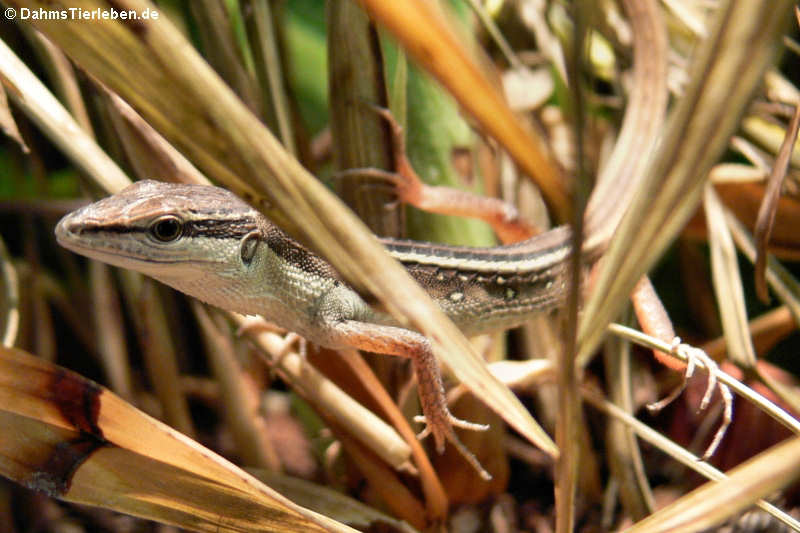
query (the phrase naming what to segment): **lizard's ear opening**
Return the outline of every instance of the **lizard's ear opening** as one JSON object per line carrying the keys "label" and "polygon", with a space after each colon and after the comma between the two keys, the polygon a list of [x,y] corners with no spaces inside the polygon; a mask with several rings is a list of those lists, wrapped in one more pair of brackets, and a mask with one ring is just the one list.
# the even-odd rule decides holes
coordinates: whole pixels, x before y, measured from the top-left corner
{"label": "lizard's ear opening", "polygon": [[255,256],[256,252],[261,241],[261,235],[260,231],[256,230],[247,234],[242,240],[240,246],[240,256],[243,263],[249,266]]}

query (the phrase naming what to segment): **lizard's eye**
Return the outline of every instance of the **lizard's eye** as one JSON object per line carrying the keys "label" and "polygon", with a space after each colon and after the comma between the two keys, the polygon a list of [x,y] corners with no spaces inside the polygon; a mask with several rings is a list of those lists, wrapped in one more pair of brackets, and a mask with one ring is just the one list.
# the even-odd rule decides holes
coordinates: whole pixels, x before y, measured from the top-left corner
{"label": "lizard's eye", "polygon": [[150,233],[157,241],[164,242],[170,242],[176,240],[182,234],[182,224],[181,220],[174,216],[165,216],[153,222],[150,227]]}

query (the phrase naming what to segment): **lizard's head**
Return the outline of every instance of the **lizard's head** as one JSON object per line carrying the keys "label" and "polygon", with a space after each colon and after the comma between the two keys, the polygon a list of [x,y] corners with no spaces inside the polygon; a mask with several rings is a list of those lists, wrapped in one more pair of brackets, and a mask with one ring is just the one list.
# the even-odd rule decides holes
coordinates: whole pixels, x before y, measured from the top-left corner
{"label": "lizard's head", "polygon": [[117,194],[86,206],[65,216],[58,224],[55,231],[58,242],[63,246],[79,254],[111,264],[139,271],[173,285],[178,277],[192,277],[194,272],[235,270],[249,252],[248,235],[257,235],[261,218],[257,212],[233,194],[221,188],[197,185],[179,185],[147,180],[137,182]]}

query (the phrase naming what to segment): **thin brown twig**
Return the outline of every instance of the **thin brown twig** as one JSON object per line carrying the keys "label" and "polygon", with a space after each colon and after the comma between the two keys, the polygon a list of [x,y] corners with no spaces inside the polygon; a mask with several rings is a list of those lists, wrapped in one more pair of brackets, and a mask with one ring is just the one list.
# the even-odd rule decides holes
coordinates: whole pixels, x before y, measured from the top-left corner
{"label": "thin brown twig", "polygon": [[769,297],[765,275],[766,271],[766,261],[767,247],[775,221],[782,185],[787,174],[788,167],[800,124],[800,106],[796,106],[794,114],[787,129],[785,138],[767,182],[766,190],[759,210],[754,233],[756,244],[755,279],[755,287],[758,298],[767,304]]}

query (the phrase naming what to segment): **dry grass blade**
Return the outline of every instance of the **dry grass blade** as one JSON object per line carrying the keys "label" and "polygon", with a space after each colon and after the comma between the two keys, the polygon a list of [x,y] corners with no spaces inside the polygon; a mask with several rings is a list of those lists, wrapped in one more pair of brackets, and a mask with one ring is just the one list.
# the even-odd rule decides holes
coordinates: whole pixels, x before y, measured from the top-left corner
{"label": "dry grass blade", "polygon": [[89,267],[90,288],[94,301],[98,303],[93,316],[93,324],[97,332],[98,342],[98,349],[108,379],[109,387],[124,399],[130,402],[134,397],[134,387],[128,357],[128,347],[126,339],[122,311],[118,292],[114,286],[110,266],[97,262],[92,262]]}
{"label": "dry grass blade", "polygon": [[[759,154],[761,159],[771,159],[772,156],[777,155],[786,137],[786,126],[774,120],[775,117],[766,117],[762,115],[751,115],[743,119],[741,125],[742,132],[757,146],[753,151]],[[800,164],[800,151],[796,147],[792,149],[790,158],[791,164],[795,167]],[[800,96],[789,101],[793,104],[800,100]],[[764,166],[770,166],[764,162]]]}
{"label": "dry grass blade", "polygon": [[665,0],[663,3],[686,27],[696,35],[704,38],[707,34],[706,22],[703,15],[695,5],[689,2],[682,0]]}
{"label": "dry grass blade", "polygon": [[245,15],[245,21],[253,52],[256,75],[263,92],[262,103],[265,108],[265,114],[268,118],[270,110],[274,115],[277,128],[270,128],[279,130],[281,141],[290,153],[297,154],[297,149],[295,145],[293,128],[289,115],[289,104],[280,60],[276,33],[269,0],[244,0],[242,4],[242,10]]}
{"label": "dry grass blade", "polygon": [[19,145],[23,152],[28,153],[29,149],[21,136],[10,110],[8,106],[8,101],[5,89],[0,85],[0,130],[7,136],[13,139]]}
{"label": "dry grass blade", "polygon": [[241,47],[236,35],[233,20],[237,13],[231,9],[231,5],[219,0],[196,0],[187,4],[196,22],[196,27],[201,47],[204,51],[204,56],[225,81],[243,101],[257,116],[261,116],[261,107],[253,77],[246,67],[245,52]]}
{"label": "dry grass blade", "polygon": [[339,363],[348,366],[364,385],[375,402],[379,405],[385,416],[407,443],[410,448],[410,452],[419,473],[420,480],[430,515],[437,518],[444,518],[447,514],[447,498],[441,481],[437,475],[421,443],[416,437],[416,433],[412,428],[377,377],[358,352],[351,350],[342,350],[336,354]]}
{"label": "dry grass blade", "polygon": [[[796,327],[791,314],[787,306],[783,305],[753,319],[749,323],[748,327],[756,353],[767,353],[779,342],[795,331]],[[726,357],[726,345],[724,337],[720,337],[703,344],[702,349],[713,359],[719,361]]]}
{"label": "dry grass blade", "polygon": [[[586,208],[586,249],[602,248],[610,238],[630,201],[637,179],[645,168],[659,135],[667,104],[666,72],[667,68],[667,34],[656,3],[650,0],[630,0],[623,3],[633,30],[633,83],[622,127],[613,150],[598,179],[598,183]],[[579,441],[579,432],[584,430],[579,405],[575,359],[580,353],[577,343],[578,303],[577,298],[567,305],[576,314],[570,315],[567,338],[569,342],[564,354],[569,356],[559,363],[559,418],[557,428],[557,442],[563,454],[558,466],[556,484],[557,518],[556,531],[570,531],[574,528],[575,486],[578,478]],[[574,67],[580,66],[585,28],[576,20],[574,31],[576,35],[572,45],[575,56],[570,64]],[[580,271],[580,259],[576,256],[571,266],[574,275]],[[579,116],[581,104],[579,90],[573,104]],[[587,6],[572,11],[579,17],[586,17]],[[579,280],[575,277],[571,297],[576,297]],[[569,74],[575,81],[581,77],[578,70],[570,70]],[[580,141],[585,125],[579,124],[576,135]],[[581,239],[573,240],[574,249],[581,249]],[[574,232],[584,231],[579,220]],[[579,166],[583,165],[585,154],[579,154]]]}
{"label": "dry grass blade", "polygon": [[714,287],[729,355],[738,364],[748,368],[754,368],[756,361],[755,353],[749,331],[743,288],[735,248],[726,222],[722,205],[711,183],[706,185],[704,196],[704,205],[709,233],[709,240]]}
{"label": "dry grass blade", "polygon": [[111,159],[97,146],[92,138],[83,131],[73,118],[50,92],[30,71],[2,41],[0,41],[0,78],[9,96],[48,136],[77,166],[93,177],[110,192],[118,192],[131,182]]}
{"label": "dry grass blade", "polygon": [[[783,409],[730,375],[718,369],[715,374],[719,382],[727,386],[734,392],[756,405],[759,409],[773,418],[778,422],[794,433],[800,435],[800,421]],[[618,324],[610,324],[608,332],[623,336],[636,343],[649,348],[667,353],[684,362],[688,361],[686,355],[679,350],[667,343],[638,331]],[[698,359],[698,366],[704,368],[704,363]]]}
{"label": "dry grass blade", "polygon": [[[796,324],[800,325],[800,284],[794,276],[778,261],[774,257],[767,255],[766,279],[772,289],[781,302],[785,304],[791,312]],[[756,259],[756,248],[753,237],[731,212],[726,211],[727,224],[738,247],[749,260],[754,263]]]}
{"label": "dry grass blade", "polygon": [[320,407],[334,421],[341,426],[349,429],[348,433],[357,437],[378,456],[394,468],[401,469],[406,466],[411,452],[410,448],[397,432],[371,411],[361,405],[318,371],[303,357],[293,351],[287,351],[285,339],[279,335],[257,327],[248,327],[247,319],[241,315],[229,313],[230,317],[259,348],[270,357],[270,362],[283,379],[312,404]]}
{"label": "dry grass blade", "polygon": [[425,507],[414,492],[403,483],[398,473],[387,466],[385,462],[379,460],[360,443],[347,436],[341,439],[344,448],[363,473],[368,482],[375,490],[377,496],[385,502],[391,513],[418,528],[422,529],[425,525],[426,511]]}
{"label": "dry grass blade", "polygon": [[468,0],[469,5],[480,21],[491,38],[513,70],[526,70],[519,58],[512,49],[510,45],[489,13],[487,8],[476,0]]}
{"label": "dry grass blade", "polygon": [[407,523],[395,519],[389,515],[374,509],[335,490],[328,487],[273,472],[261,470],[251,470],[252,474],[270,486],[275,488],[299,504],[344,523],[366,530],[371,526],[392,528],[399,533],[414,533],[418,531]]}
{"label": "dry grass blade", "polygon": [[135,174],[141,179],[149,179],[155,176],[181,183],[210,184],[207,178],[145,121],[126,102],[110,91],[106,91],[110,119],[118,135]]}
{"label": "dry grass blade", "polygon": [[138,298],[131,298],[137,303],[135,313],[140,343],[148,376],[159,399],[164,408],[164,417],[168,424],[190,437],[194,437],[196,433],[189,410],[188,402],[179,384],[179,376],[178,355],[167,319],[167,312],[158,286],[155,281],[145,277]]}
{"label": "dry grass blade", "polygon": [[232,341],[213,320],[205,308],[196,301],[191,303],[193,311],[202,332],[207,348],[208,359],[217,381],[220,385],[224,416],[239,450],[243,464],[277,471],[281,470],[281,462],[268,436],[266,423],[260,411],[260,392],[255,381],[248,379],[237,358]]}
{"label": "dry grass blade", "polygon": [[634,56],[632,85],[622,127],[611,154],[602,169],[587,208],[587,240],[599,240],[607,243],[625,212],[619,207],[628,205],[634,191],[633,187],[649,162],[662,131],[668,102],[667,78],[668,44],[666,29],[656,2],[651,0],[626,0],[623,4],[632,26]]}
{"label": "dry grass blade", "polygon": [[[182,151],[209,177],[217,180],[248,199],[274,222],[325,257],[354,287],[375,295],[402,324],[409,324],[431,339],[436,352],[455,374],[510,424],[551,455],[558,454],[555,445],[511,391],[494,379],[464,337],[396,261],[389,257],[362,223],[287,153],[267,130],[220,80],[177,30],[163,18],[158,20],[120,21],[96,21],[89,33],[80,21],[35,21],[39,29],[65,50],[78,64],[124,98],[160,133]],[[49,9],[47,2],[26,1],[15,4],[35,9]],[[69,3],[85,9],[99,9],[99,3],[87,0]],[[141,12],[154,7],[148,3],[132,0],[128,6]],[[174,106],[176,100],[186,105]]]}
{"label": "dry grass blade", "polygon": [[[593,406],[627,425],[643,440],[654,445],[687,467],[703,475],[712,480],[725,480],[725,474],[673,442],[611,403],[604,400],[594,392],[585,391],[584,396]],[[797,530],[800,526],[799,522],[779,509],[764,501],[753,501],[756,505],[773,515],[786,524]],[[652,523],[649,518],[638,523],[626,531],[652,531]],[[727,508],[728,516],[736,515],[735,509]],[[639,529],[642,523],[646,524]]]}
{"label": "dry grass blade", "polygon": [[42,34],[29,25],[21,27],[43,64],[47,72],[47,76],[55,90],[55,92],[78,123],[88,134],[93,135],[93,127],[87,107],[87,103],[83,99],[80,84],[73,65],[62,51]]}
{"label": "dry grass blade", "polygon": [[767,248],[774,223],[783,182],[786,177],[788,168],[800,125],[800,105],[798,105],[787,129],[785,138],[774,164],[767,182],[767,186],[759,212],[754,233],[757,251],[755,265],[755,286],[758,297],[764,302],[768,302],[769,298],[765,276],[767,259]]}
{"label": "dry grass blade", "polygon": [[709,529],[722,523],[729,518],[750,507],[765,497],[795,481],[800,475],[800,436],[773,447],[729,472],[727,479],[707,483],[699,488],[639,522],[627,532],[691,532]]}
{"label": "dry grass blade", "polygon": [[12,346],[16,340],[19,326],[20,315],[19,310],[19,294],[18,277],[10,256],[3,241],[0,238],[0,345],[5,346]]}
{"label": "dry grass blade", "polygon": [[[633,519],[638,520],[650,513],[655,508],[654,498],[646,474],[641,451],[631,429],[613,418],[608,425],[605,434],[606,444],[608,451],[610,473],[619,485],[621,502]],[[623,339],[612,336],[605,341],[604,360],[606,372],[609,377],[609,401],[630,415],[635,411],[632,387],[632,371],[631,344]]]}
{"label": "dry grass blade", "polygon": [[[791,3],[787,1],[770,2],[768,9],[762,2],[721,2],[716,15],[715,28],[698,49],[690,74],[691,83],[670,118],[658,153],[647,168],[634,200],[615,234],[600,270],[595,288],[585,306],[579,334],[579,350],[581,360],[588,357],[601,341],[606,325],[618,314],[639,277],[648,270],[682,227],[696,207],[706,175],[726,146],[753,91],[774,54]],[[751,44],[746,47],[741,46],[743,40]]]}
{"label": "dry grass blade", "polygon": [[739,163],[721,163],[714,166],[709,174],[709,181],[716,184],[729,183],[742,183],[761,182],[768,176],[766,171],[752,166]]}
{"label": "dry grass blade", "polygon": [[[765,278],[776,295],[786,306],[793,318],[795,325],[800,324],[800,284],[784,266],[771,255],[767,255]],[[753,238],[732,213],[726,211],[725,215],[733,236],[740,249],[751,262],[755,262],[756,256],[756,247]],[[762,380],[775,392],[796,410],[800,410],[800,396],[795,389],[783,386],[767,376],[761,373]]]}
{"label": "dry grass blade", "polygon": [[69,501],[105,507],[196,531],[272,531],[291,532],[354,531],[349,528],[299,507],[209,450],[134,408],[107,390],[62,368],[46,363],[19,350],[1,348],[0,353],[0,420],[5,429],[0,436],[0,473],[25,485]]}

